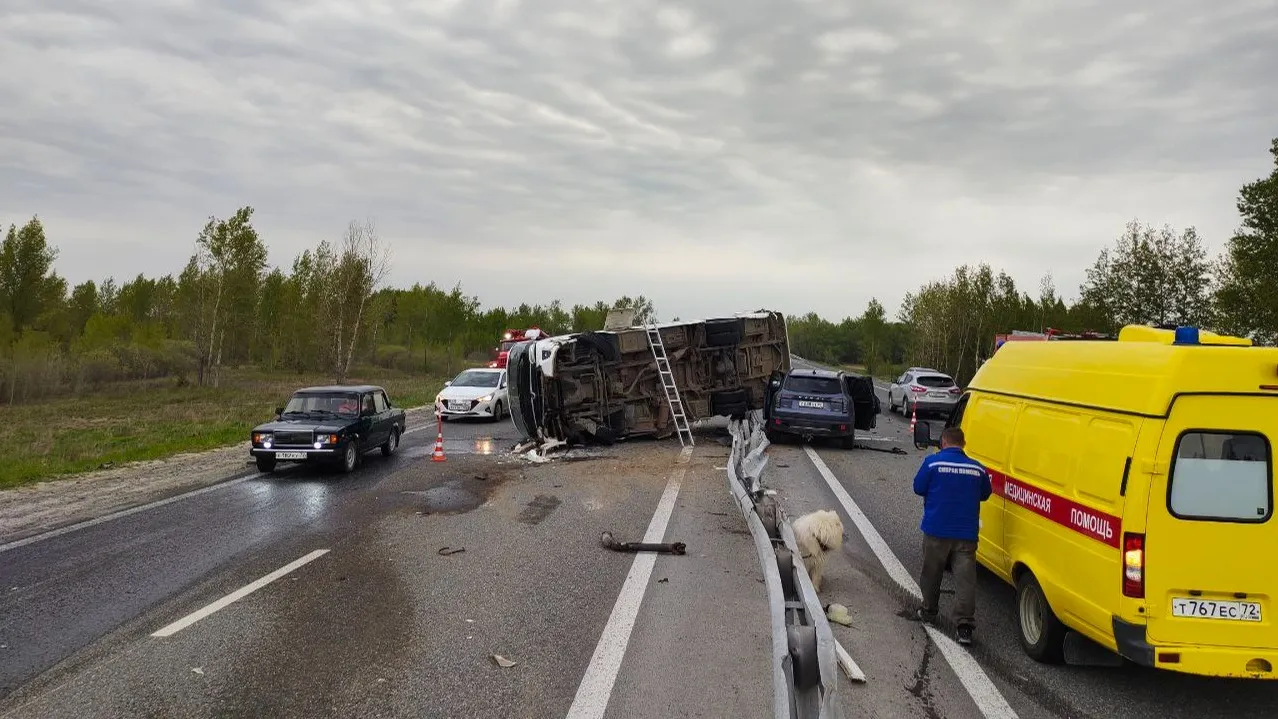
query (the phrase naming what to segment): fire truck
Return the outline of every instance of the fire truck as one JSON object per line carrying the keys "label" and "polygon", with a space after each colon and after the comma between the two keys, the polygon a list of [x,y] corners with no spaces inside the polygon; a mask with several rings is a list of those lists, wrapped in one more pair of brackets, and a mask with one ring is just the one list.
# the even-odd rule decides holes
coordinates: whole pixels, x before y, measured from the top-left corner
{"label": "fire truck", "polygon": [[995,335],[993,351],[997,351],[1006,341],[1049,341],[1072,340],[1102,340],[1113,339],[1110,335],[1089,331],[1076,334],[1066,333],[1054,328],[1049,328],[1044,332],[1037,332],[1014,330],[1008,333]]}
{"label": "fire truck", "polygon": [[522,341],[533,340],[546,337],[539,328],[534,326],[527,329],[509,329],[504,332],[500,345],[494,349],[494,358],[489,364],[489,368],[506,368],[508,356],[510,348]]}

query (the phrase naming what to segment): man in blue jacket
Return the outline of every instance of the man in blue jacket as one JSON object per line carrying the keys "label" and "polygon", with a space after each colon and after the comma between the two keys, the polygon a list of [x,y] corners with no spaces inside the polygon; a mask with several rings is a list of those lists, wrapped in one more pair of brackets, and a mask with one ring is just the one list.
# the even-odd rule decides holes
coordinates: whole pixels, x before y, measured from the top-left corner
{"label": "man in blue jacket", "polygon": [[914,493],[924,497],[924,511],[921,527],[924,537],[923,563],[920,582],[922,605],[918,610],[918,617],[927,622],[937,618],[942,577],[948,565],[951,569],[956,584],[954,615],[957,641],[965,645],[970,644],[975,627],[976,551],[980,519],[980,506],[991,494],[991,481],[988,473],[980,462],[967,456],[964,451],[965,438],[961,428],[947,427],[941,435],[939,452],[925,458],[914,479]]}

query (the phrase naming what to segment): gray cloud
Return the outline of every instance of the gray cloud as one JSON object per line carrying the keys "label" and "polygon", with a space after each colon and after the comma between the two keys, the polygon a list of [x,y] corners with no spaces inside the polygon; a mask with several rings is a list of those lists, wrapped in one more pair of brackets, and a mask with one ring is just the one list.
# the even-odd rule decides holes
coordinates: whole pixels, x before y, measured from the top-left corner
{"label": "gray cloud", "polygon": [[1217,247],[1236,225],[1232,201],[1239,185],[1265,172],[1278,109],[1278,2],[1267,0],[1211,5],[1181,0],[1136,3],[1030,2],[925,5],[802,1],[476,0],[286,3],[278,0],[201,2],[9,0],[0,21],[0,217],[11,222],[39,212],[62,253],[58,268],[72,280],[178,271],[203,220],[251,203],[279,264],[321,238],[338,236],[348,219],[373,215],[396,246],[395,282],[458,282],[490,304],[648,293],[663,312],[687,317],[765,306],[837,316],[858,312],[872,294],[893,308],[905,291],[966,261],[1005,267],[1032,292],[1045,271],[1070,293],[1090,260],[1130,219],[1195,226]]}

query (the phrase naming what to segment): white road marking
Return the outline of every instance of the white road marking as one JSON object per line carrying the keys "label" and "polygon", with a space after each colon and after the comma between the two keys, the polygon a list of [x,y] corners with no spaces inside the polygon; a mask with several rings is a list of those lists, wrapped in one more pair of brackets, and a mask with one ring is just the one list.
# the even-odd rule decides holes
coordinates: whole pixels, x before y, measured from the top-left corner
{"label": "white road marking", "polygon": [[[572,703],[567,714],[567,719],[600,719],[604,715],[612,693],[657,556],[655,553],[638,553],[634,560]],[[661,542],[675,506],[675,502],[686,473],[686,467],[679,467],[672,472],[642,541],[646,543]]]}
{"label": "white road marking", "polygon": [[204,607],[166,626],[152,634],[153,637],[168,637],[229,605],[329,552],[329,549],[318,549],[272,572]]}
{"label": "white road marking", "polygon": [[[812,447],[805,445],[804,450],[889,575],[899,585],[921,602],[921,591],[915,579],[906,569],[868,518]],[[1017,715],[971,655],[942,633],[927,626],[929,636],[935,641],[962,684],[986,719],[1017,719]]]}
{"label": "white road marking", "polygon": [[35,535],[0,546],[0,553],[39,542],[145,511],[174,503],[186,499],[227,488],[249,480],[261,478],[263,474],[258,473],[219,483],[179,495],[122,510],[81,522],[69,525],[40,534]]}

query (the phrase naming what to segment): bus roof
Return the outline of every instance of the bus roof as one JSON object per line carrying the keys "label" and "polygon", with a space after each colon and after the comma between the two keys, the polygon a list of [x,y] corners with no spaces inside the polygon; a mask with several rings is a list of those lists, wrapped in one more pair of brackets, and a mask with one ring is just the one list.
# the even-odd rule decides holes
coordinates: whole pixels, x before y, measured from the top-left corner
{"label": "bus roof", "polygon": [[1117,341],[1026,342],[1007,343],[980,367],[970,384],[969,389],[1156,417],[1166,416],[1176,395],[1187,393],[1267,393],[1278,397],[1278,390],[1267,390],[1261,386],[1278,387],[1278,348],[1251,347],[1251,340],[1186,329],[1180,330],[1185,340],[1196,339],[1196,343],[1175,343],[1177,331],[1134,325],[1123,328]]}

